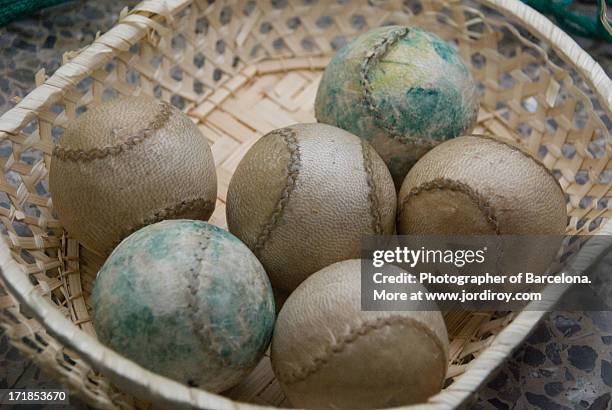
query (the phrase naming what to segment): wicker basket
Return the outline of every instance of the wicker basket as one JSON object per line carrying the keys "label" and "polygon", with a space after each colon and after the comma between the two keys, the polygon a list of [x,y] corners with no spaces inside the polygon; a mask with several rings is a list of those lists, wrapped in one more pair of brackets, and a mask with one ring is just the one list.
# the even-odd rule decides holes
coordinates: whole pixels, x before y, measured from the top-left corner
{"label": "wicker basket", "polygon": [[[119,94],[149,94],[177,105],[192,117],[212,145],[220,186],[217,207],[211,222],[225,226],[225,195],[230,178],[241,157],[262,134],[292,123],[313,121],[313,103],[319,79],[334,50],[361,31],[384,24],[409,24],[423,27],[456,44],[483,92],[477,131],[517,141],[537,155],[558,178],[568,197],[568,234],[612,233],[610,192],[612,185],[612,144],[609,134],[612,115],[612,83],[599,66],[564,33],[531,9],[514,0],[416,0],[412,1],[348,0],[163,0],[142,2],[129,13],[123,12],[117,25],[85,49],[65,56],[64,65],[48,80],[42,71],[37,76],[38,87],[0,119],[1,152],[0,217],[5,241],[0,241],[0,264],[6,292],[0,288],[0,321],[14,345],[94,406],[101,408],[161,406],[175,408],[247,409],[262,406],[288,406],[266,356],[246,381],[222,396],[187,387],[145,370],[98,343],[90,320],[90,296],[95,275],[102,261],[65,234],[53,212],[53,203],[47,192],[47,178],[53,145],[69,121],[90,106]],[[447,314],[451,344],[447,387],[418,409],[454,408],[463,404],[535,326],[560,295],[550,291],[535,309],[518,313]],[[577,269],[584,268],[606,245],[592,238],[576,260]]]}

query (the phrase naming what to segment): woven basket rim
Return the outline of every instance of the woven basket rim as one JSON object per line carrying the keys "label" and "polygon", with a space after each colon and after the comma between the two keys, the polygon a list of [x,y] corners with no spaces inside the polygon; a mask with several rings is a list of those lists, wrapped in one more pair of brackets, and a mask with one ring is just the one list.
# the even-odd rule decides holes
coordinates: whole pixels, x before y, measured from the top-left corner
{"label": "woven basket rim", "polygon": [[[59,341],[74,350],[91,363],[93,367],[109,377],[117,384],[127,383],[132,387],[131,392],[138,396],[156,400],[156,404],[172,406],[182,406],[203,408],[253,410],[271,409],[271,407],[233,401],[220,395],[189,387],[145,369],[101,344],[95,338],[79,329],[37,292],[30,282],[21,265],[13,259],[7,242],[3,239],[0,243],[0,278],[20,303],[30,307],[34,317],[43,324],[47,331]],[[471,377],[461,377],[446,389],[429,399],[427,403],[419,405],[397,407],[396,409],[414,410],[451,409],[466,403],[470,396],[486,379],[528,335],[532,329],[572,285],[549,286],[544,290],[541,301],[533,302],[497,335],[492,345],[471,363]],[[589,240],[571,263],[571,271],[587,271],[610,246],[608,238],[612,233],[612,219],[602,227],[600,233]]]}
{"label": "woven basket rim", "polygon": [[[186,386],[146,370],[102,345],[96,339],[82,331],[39,294],[28,279],[22,266],[13,258],[7,241],[3,239],[0,243],[0,277],[19,303],[29,307],[35,317],[50,335],[80,355],[97,370],[109,377],[115,384],[127,386],[132,394],[154,400],[161,405],[223,409],[261,409],[269,407],[235,402],[222,396]],[[172,15],[193,2],[193,0],[145,0],[136,6],[111,29],[77,54],[10,110],[0,117],[0,133],[14,133],[32,120],[36,113],[61,98],[64,86],[78,82],[89,74],[94,66],[100,67],[112,58],[117,51],[127,51],[130,45],[138,41],[151,29],[161,33],[168,30],[162,22],[172,26]],[[439,409],[454,408],[466,402],[471,395],[520,343],[561,296],[563,289],[557,287],[555,293],[546,294],[531,310],[521,312],[495,339],[491,346],[472,362],[466,374],[445,390],[430,399],[426,404],[401,408],[420,409]],[[482,3],[519,22],[537,36],[550,42],[557,53],[579,72],[589,85],[609,116],[612,116],[612,82],[600,65],[570,37],[548,19],[518,0],[477,0]],[[586,268],[606,248],[590,239],[574,262],[576,269]],[[603,235],[612,235],[612,221],[608,221],[600,230]]]}
{"label": "woven basket rim", "polygon": [[552,45],[556,46],[555,50],[565,62],[577,69],[579,74],[586,80],[597,98],[601,101],[606,101],[604,108],[608,116],[612,116],[612,81],[601,66],[585,51],[578,45],[574,39],[557,26],[549,19],[532,8],[526,5],[519,0],[478,0],[481,2],[499,9],[507,17],[511,17],[518,21],[532,32],[537,33],[539,37],[548,40]]}

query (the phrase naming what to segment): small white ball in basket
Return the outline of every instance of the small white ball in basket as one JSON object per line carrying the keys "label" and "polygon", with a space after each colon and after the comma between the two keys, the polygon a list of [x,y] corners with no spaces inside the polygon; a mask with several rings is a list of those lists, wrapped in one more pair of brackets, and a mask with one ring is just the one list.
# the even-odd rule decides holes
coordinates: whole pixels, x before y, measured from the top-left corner
{"label": "small white ball in basket", "polygon": [[182,220],[168,220],[148,226],[130,235],[115,249],[98,274],[93,292],[94,324],[99,341],[151,371],[189,385],[215,392],[223,391],[235,385],[254,368],[265,352],[271,336],[274,322],[274,304],[271,286],[263,268],[247,247],[228,232],[202,221]]}
{"label": "small white ball in basket", "polygon": [[[355,409],[392,407],[423,402],[441,390],[447,370],[448,350],[448,337],[442,314],[430,304],[431,311],[423,310],[426,302],[410,302],[415,311],[361,311],[361,260],[349,260],[334,264],[310,276],[287,299],[277,319],[271,350],[272,366],[283,390],[292,404],[300,408],[328,409],[347,408]],[[406,291],[426,291],[420,284],[406,285]],[[387,265],[385,274],[401,273],[399,268]]]}
{"label": "small white ball in basket", "polygon": [[54,207],[64,228],[84,246],[104,256],[108,255],[121,240],[139,228],[162,220],[183,218],[207,220],[214,210],[217,185],[215,169],[211,151],[207,141],[192,121],[180,111],[164,102],[142,96],[115,99],[92,108],[71,122],[53,152],[49,180]]}
{"label": "small white ball in basket", "polygon": [[341,129],[323,124],[298,124],[274,131],[262,137],[247,153],[239,165],[230,183],[227,198],[227,220],[229,229],[252,249],[267,271],[274,288],[291,291],[311,274],[334,262],[359,257],[362,234],[392,234],[395,225],[396,195],[391,176],[383,161],[367,142]]}

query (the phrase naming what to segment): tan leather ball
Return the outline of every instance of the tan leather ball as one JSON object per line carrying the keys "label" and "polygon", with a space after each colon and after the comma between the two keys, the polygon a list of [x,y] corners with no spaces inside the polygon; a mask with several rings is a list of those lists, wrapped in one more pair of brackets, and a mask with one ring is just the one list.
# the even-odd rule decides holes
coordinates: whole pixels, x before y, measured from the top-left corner
{"label": "tan leather ball", "polygon": [[293,289],[311,274],[332,263],[360,256],[360,242],[363,234],[393,234],[396,208],[396,197],[392,178],[383,161],[368,143],[341,129],[326,124],[298,124],[271,132],[255,143],[239,164],[230,183],[227,198],[227,219],[229,230],[250,247],[265,267],[274,287],[289,291]]}
{"label": "tan leather ball", "polygon": [[433,234],[448,235],[459,234],[563,235],[567,222],[565,196],[558,182],[544,165],[522,148],[491,137],[481,136],[465,136],[444,142],[427,153],[409,172],[402,184],[398,201],[398,234]]}
{"label": "tan leather ball", "polygon": [[195,124],[183,113],[166,103],[147,97],[125,97],[106,102],[89,110],[70,123],[59,143],[54,149],[50,170],[50,189],[55,210],[67,231],[86,247],[105,256],[124,238],[141,227],[166,219],[194,219],[207,220],[214,210],[217,185],[214,163],[209,145]]}
{"label": "tan leather ball", "polygon": [[[508,275],[526,271],[540,275],[545,274],[560,249],[567,223],[565,196],[558,182],[545,166],[524,149],[492,137],[480,136],[464,136],[443,143],[430,151],[410,170],[401,187],[398,202],[398,233],[417,235],[494,235],[496,239],[488,239],[489,247],[486,267],[491,269],[491,273]],[[516,292],[536,289],[525,284],[512,285],[506,284],[501,288]]]}
{"label": "tan leather ball", "polygon": [[[346,408],[354,409],[390,407],[424,402],[442,388],[447,369],[448,351],[448,337],[442,314],[438,311],[361,311],[361,260],[349,260],[334,264],[312,275],[290,295],[278,316],[272,339],[271,358],[274,372],[290,402],[297,408],[329,409]],[[402,269],[387,264],[382,270],[389,274],[400,274]],[[407,291],[414,292],[425,289],[419,284],[405,285]],[[413,309],[422,309],[422,302],[405,302],[413,304]]]}

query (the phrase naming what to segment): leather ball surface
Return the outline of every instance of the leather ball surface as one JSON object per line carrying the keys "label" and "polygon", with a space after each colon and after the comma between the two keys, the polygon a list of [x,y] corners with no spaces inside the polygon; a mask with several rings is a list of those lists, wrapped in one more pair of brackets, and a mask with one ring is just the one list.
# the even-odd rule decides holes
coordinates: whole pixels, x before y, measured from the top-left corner
{"label": "leather ball surface", "polygon": [[334,262],[359,257],[362,236],[370,234],[393,234],[395,222],[396,196],[392,179],[384,163],[367,142],[341,129],[323,124],[298,124],[268,133],[254,144],[237,167],[228,189],[226,208],[229,230],[249,246],[263,264],[275,288],[291,291],[311,274]]}
{"label": "leather ball surface", "polygon": [[398,234],[480,235],[563,235],[567,224],[566,203],[564,193],[556,180],[545,166],[522,148],[491,137],[479,136],[464,136],[444,143],[433,149],[416,164],[405,178],[400,191],[398,210],[399,217]]}
{"label": "leather ball surface", "polygon": [[182,218],[207,220],[214,210],[217,185],[214,163],[208,143],[195,124],[183,113],[166,103],[147,97],[122,97],[93,107],[70,123],[54,151],[50,168],[50,189],[54,207],[64,228],[87,248],[105,256],[124,238],[132,232],[146,225],[166,219],[178,219]]}
{"label": "leather ball surface", "polygon": [[249,249],[230,233],[203,221],[183,220],[168,220],[145,227],[126,238],[112,253],[98,274],[93,293],[93,319],[99,341],[149,370],[191,386],[197,386],[213,392],[223,391],[238,383],[259,361],[267,348],[272,332],[275,312],[272,290],[264,269]]}
{"label": "leather ball surface", "polygon": [[[559,251],[567,225],[567,218],[565,194],[551,172],[538,160],[522,148],[511,143],[487,136],[464,136],[443,143],[428,152],[410,171],[403,182],[398,198],[398,221],[397,230],[399,235],[492,235],[499,239],[489,240],[492,246],[501,247],[486,259],[495,266],[490,272],[507,275],[527,271],[540,275],[545,273]],[[533,286],[522,284],[516,286],[507,284],[502,288],[514,291],[534,291]]]}
{"label": "leather ball surface", "polygon": [[[271,357],[274,372],[290,402],[297,408],[338,409],[384,408],[424,402],[442,388],[447,369],[448,351],[448,337],[442,315],[438,310],[424,311],[422,307],[423,302],[411,302],[415,311],[361,311],[361,260],[350,260],[336,263],[312,275],[291,294],[283,306],[277,319],[272,342]],[[390,264],[380,269],[388,274],[400,274],[402,270]],[[420,284],[406,285],[402,291],[414,292],[425,289]]]}
{"label": "leather ball surface", "polygon": [[316,96],[315,113],[318,121],[340,127],[369,141],[387,164],[398,188],[410,167],[428,150],[441,141],[456,137],[471,131],[475,124],[479,107],[479,100],[475,83],[464,62],[456,50],[432,33],[416,28],[396,26],[386,26],[371,30],[359,36],[338,51],[326,68]]}

